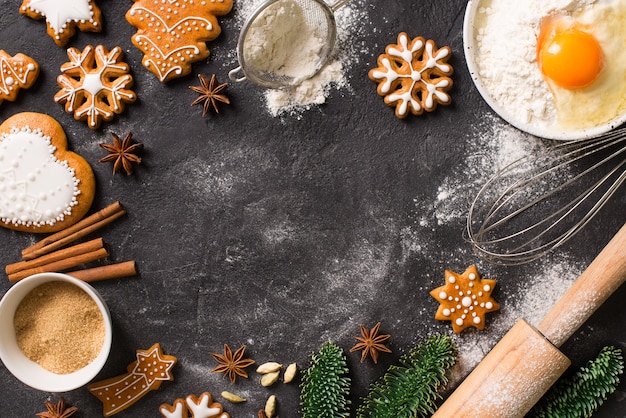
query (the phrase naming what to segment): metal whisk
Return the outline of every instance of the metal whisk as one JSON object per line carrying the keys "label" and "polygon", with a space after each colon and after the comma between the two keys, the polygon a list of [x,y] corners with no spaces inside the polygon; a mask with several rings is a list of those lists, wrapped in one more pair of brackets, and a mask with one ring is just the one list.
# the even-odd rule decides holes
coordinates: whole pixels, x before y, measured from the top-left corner
{"label": "metal whisk", "polygon": [[489,180],[478,193],[471,206],[467,221],[467,232],[479,255],[492,263],[504,265],[523,264],[537,259],[563,244],[589,223],[626,180],[626,129],[620,129],[595,138],[566,142],[550,148],[540,156],[527,156],[511,163]]}

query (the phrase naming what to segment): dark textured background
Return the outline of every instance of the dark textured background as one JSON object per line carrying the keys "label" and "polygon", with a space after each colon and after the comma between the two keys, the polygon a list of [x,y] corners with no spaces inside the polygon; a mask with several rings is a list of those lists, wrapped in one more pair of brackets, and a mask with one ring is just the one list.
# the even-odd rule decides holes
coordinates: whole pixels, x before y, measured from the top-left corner
{"label": "dark textured background", "polygon": [[[436,222],[436,210],[423,212],[420,202],[433,200],[445,178],[464,179],[463,162],[475,152],[477,126],[497,121],[472,84],[464,62],[461,31],[465,1],[354,1],[368,17],[353,41],[364,46],[360,60],[349,69],[350,88],[332,91],[326,104],[302,113],[300,117],[272,117],[266,110],[260,88],[245,83],[228,86],[232,105],[202,119],[201,109],[188,106],[196,96],[187,86],[197,84],[196,73],[215,74],[226,82],[240,26],[234,12],[220,20],[224,33],[208,46],[213,53],[207,61],[194,64],[192,75],[162,86],[141,64],[141,53],[129,42],[134,29],[123,19],[131,0],[99,0],[105,22],[103,33],[78,33],[69,44],[81,48],[88,44],[121,45],[132,71],[139,100],[111,122],[92,132],[53,102],[59,65],[67,61],[64,49],[57,47],[45,33],[45,24],[17,14],[20,0],[5,1],[0,18],[0,47],[13,55],[21,51],[37,60],[42,68],[38,82],[15,102],[0,105],[0,121],[23,110],[47,113],[63,124],[72,148],[92,163],[98,183],[94,211],[118,199],[126,206],[129,215],[99,232],[112,247],[112,261],[137,260],[141,277],[94,284],[109,304],[114,324],[114,339],[110,358],[98,379],[117,376],[135,359],[135,350],[160,342],[165,352],[178,357],[174,382],[167,382],[118,417],[157,417],[159,405],[193,393],[230,391],[243,394],[249,401],[241,405],[224,404],[233,417],[252,417],[272,392],[278,396],[280,417],[297,417],[299,391],[297,384],[261,388],[256,373],[232,386],[222,376],[209,373],[215,363],[208,352],[247,344],[247,354],[259,363],[272,360],[306,367],[309,354],[330,339],[348,351],[361,323],[371,326],[382,320],[383,332],[391,334],[392,355],[383,355],[378,365],[360,364],[358,354],[347,354],[353,382],[353,406],[357,406],[368,385],[402,354],[425,337],[436,332],[452,333],[449,325],[432,320],[436,307],[427,290],[442,284],[445,267],[460,272],[475,263],[484,275],[500,280],[494,296],[500,301],[522,299],[525,278],[537,275],[549,267],[550,259],[521,267],[496,267],[479,260],[462,238],[467,206],[459,206],[460,215],[446,222]],[[365,76],[386,44],[394,43],[400,30],[423,36],[452,47],[454,73],[453,104],[430,114],[399,121],[375,93],[375,85]],[[626,296],[626,288],[620,289],[563,348],[577,366],[596,355],[602,346],[612,343],[626,349],[626,312],[622,301]],[[590,226],[553,256],[567,258],[578,272],[588,264],[625,221],[623,206],[626,202],[623,190]],[[58,396],[29,389],[1,367],[0,417],[30,417],[43,409],[43,401]],[[110,164],[97,163],[105,153],[97,144],[111,141],[110,132],[122,135],[130,131],[144,144],[143,162],[132,177],[112,176]],[[0,234],[0,265],[18,261],[20,250],[38,240],[38,236],[1,229]],[[76,417],[100,417],[101,403],[83,388],[62,395],[81,410]],[[597,416],[624,417],[626,387],[623,383]],[[407,252],[407,229],[419,227],[420,233],[427,243]],[[471,330],[456,340],[460,346],[477,335]],[[499,314],[491,314],[486,332],[497,324]],[[5,278],[0,284],[2,294],[11,286]]]}

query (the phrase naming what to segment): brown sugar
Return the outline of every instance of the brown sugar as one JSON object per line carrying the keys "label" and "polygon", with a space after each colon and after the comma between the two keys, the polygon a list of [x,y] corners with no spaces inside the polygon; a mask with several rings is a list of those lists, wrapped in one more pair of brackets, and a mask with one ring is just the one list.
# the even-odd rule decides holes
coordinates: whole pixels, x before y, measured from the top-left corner
{"label": "brown sugar", "polygon": [[104,319],[100,310],[92,298],[84,291],[71,283],[60,281],[53,281],[42,284],[30,291],[17,307],[14,318],[14,325],[18,346],[25,355],[45,369],[58,374],[68,374],[83,368],[97,357],[104,343]]}

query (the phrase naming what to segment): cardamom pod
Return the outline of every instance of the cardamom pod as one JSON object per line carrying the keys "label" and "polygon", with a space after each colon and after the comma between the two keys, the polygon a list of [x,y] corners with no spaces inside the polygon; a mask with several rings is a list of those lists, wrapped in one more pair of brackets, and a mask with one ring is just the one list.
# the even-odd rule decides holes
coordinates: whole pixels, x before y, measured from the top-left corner
{"label": "cardamom pod", "polygon": [[264,411],[268,418],[273,418],[276,411],[277,402],[276,397],[275,395],[271,395],[266,402],[265,408]]}
{"label": "cardamom pod", "polygon": [[244,402],[247,400],[237,395],[227,391],[224,391],[220,393],[222,397],[227,400],[234,403],[239,403]]}
{"label": "cardamom pod", "polygon": [[292,382],[296,375],[297,371],[297,364],[295,363],[291,363],[286,369],[283,377],[283,381],[284,383],[288,383]]}
{"label": "cardamom pod", "polygon": [[275,372],[264,374],[260,380],[261,385],[265,387],[268,387],[272,385],[278,380],[280,373],[280,371],[275,371]]}
{"label": "cardamom pod", "polygon": [[278,371],[282,368],[282,364],[275,362],[266,362],[258,367],[256,371],[257,373],[262,374],[272,373]]}

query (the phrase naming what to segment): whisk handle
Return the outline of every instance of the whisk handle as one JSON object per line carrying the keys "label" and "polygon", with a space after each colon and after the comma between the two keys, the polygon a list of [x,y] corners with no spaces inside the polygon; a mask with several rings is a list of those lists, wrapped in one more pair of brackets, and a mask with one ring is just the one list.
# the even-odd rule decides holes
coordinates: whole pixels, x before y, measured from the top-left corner
{"label": "whisk handle", "polygon": [[626,223],[589,266],[553,307],[536,328],[550,341],[557,347],[561,346],[608,298],[626,279]]}

